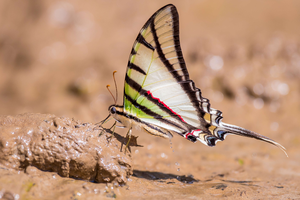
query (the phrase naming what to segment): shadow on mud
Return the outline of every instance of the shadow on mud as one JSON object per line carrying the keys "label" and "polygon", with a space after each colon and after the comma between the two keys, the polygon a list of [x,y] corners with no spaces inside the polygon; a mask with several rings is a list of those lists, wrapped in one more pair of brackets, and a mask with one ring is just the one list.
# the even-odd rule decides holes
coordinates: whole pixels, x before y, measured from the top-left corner
{"label": "shadow on mud", "polygon": [[[104,128],[100,126],[99,129],[100,131],[102,128],[102,131],[106,132],[112,135],[112,137],[115,137],[122,145],[126,145],[128,141],[129,140],[128,149],[129,147],[130,153],[131,151],[130,147],[132,146],[135,147],[143,147],[143,146],[138,144],[137,141],[138,136],[131,135],[130,141],[129,138],[128,137],[124,137],[121,135],[113,131],[112,132],[112,127],[110,128]],[[101,136],[103,132],[100,132],[99,136]]]}
{"label": "shadow on mud", "polygon": [[171,180],[174,179],[183,183],[191,184],[195,182],[199,182],[199,180],[194,179],[192,175],[187,175],[189,176],[183,175],[185,176],[180,176],[173,174],[169,174],[158,172],[145,171],[133,170],[133,176],[140,178],[143,178],[149,180],[157,180],[161,182],[165,182],[168,184],[176,183],[175,182]]}

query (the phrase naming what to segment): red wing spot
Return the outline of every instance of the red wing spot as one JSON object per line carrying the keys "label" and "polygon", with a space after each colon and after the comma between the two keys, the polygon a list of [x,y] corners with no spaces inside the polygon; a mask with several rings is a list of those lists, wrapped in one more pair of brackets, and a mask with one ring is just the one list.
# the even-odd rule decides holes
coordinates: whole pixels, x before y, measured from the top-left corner
{"label": "red wing spot", "polygon": [[193,135],[193,133],[187,133],[185,136],[186,140],[187,139],[189,135]]}
{"label": "red wing spot", "polygon": [[185,136],[186,140],[187,139],[189,135],[193,135],[194,137],[194,132],[197,131],[201,131],[201,129],[196,129],[198,130],[194,130],[190,133],[187,133]]}
{"label": "red wing spot", "polygon": [[174,115],[178,116],[182,121],[186,123],[181,116],[174,111],[163,102],[158,98],[154,97],[150,91],[147,91],[148,96],[149,95],[151,95],[152,98],[155,99],[160,103],[166,108],[171,111]]}

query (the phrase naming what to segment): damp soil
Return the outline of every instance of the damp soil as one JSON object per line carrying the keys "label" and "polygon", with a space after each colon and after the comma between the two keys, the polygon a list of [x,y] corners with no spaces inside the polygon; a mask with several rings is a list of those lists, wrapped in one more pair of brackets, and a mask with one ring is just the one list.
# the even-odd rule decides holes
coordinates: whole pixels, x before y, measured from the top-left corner
{"label": "damp soil", "polygon": [[[300,84],[300,50],[299,1],[271,1],[258,2],[233,0],[226,3],[222,1],[161,1],[141,2],[132,1],[120,2],[101,1],[85,3],[78,1],[1,1],[0,6],[0,190],[0,199],[207,199],[219,198],[236,199],[300,199],[300,138],[299,134]],[[181,45],[190,76],[201,90],[203,96],[210,99],[212,107],[223,111],[224,122],[250,129],[271,138],[286,147],[289,158],[279,149],[267,143],[237,136],[228,136],[225,141],[217,143],[216,147],[207,147],[200,143],[193,143],[175,135],[172,140],[161,139],[136,130],[126,152],[125,147],[127,130],[121,128],[109,129],[113,124],[112,120],[104,124],[104,130],[96,124],[108,115],[107,107],[115,102],[105,88],[108,83],[113,87],[112,72],[117,69],[118,103],[122,103],[122,89],[127,60],[134,40],[140,28],[155,11],[167,3],[172,3],[177,7],[180,17]],[[110,87],[114,95],[115,89]]]}

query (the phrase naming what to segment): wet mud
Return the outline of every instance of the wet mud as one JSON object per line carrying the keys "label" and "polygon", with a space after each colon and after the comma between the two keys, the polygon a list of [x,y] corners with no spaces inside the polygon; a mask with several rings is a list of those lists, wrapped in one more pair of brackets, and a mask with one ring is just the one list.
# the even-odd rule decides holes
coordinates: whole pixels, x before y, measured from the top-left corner
{"label": "wet mud", "polygon": [[[101,1],[85,3],[78,1],[1,1],[0,6],[0,183],[0,199],[189,199],[300,199],[300,137],[299,133],[300,101],[300,50],[299,1],[269,1],[259,2],[234,0],[230,1],[163,1],[139,2],[135,1],[119,2]],[[106,88],[107,83],[113,86],[112,73],[117,70],[116,77],[118,88],[118,104],[122,104],[123,81],[130,50],[139,30],[150,16],[158,9],[169,2],[177,7],[180,18],[180,37],[183,53],[191,78],[202,91],[202,95],[210,100],[211,106],[223,112],[224,122],[237,125],[267,136],[286,147],[289,158],[277,147],[253,139],[230,136],[212,148],[199,143],[192,143],[175,134],[171,141],[134,130],[129,152],[121,151],[126,143],[127,129],[116,128],[112,138],[112,120],[104,124],[102,129],[94,125],[108,116],[108,106],[114,103]],[[110,87],[114,95],[115,89]]]}
{"label": "wet mud", "polygon": [[[0,116],[0,130],[1,134],[0,139],[0,162],[2,170],[8,170],[13,169],[29,175],[35,175],[44,171],[55,172],[62,177],[67,177],[79,180],[84,180],[97,183],[110,183],[119,185],[123,185],[127,182],[127,178],[132,174],[132,164],[131,157],[129,152],[121,151],[121,146],[119,141],[109,133],[105,132],[96,125],[85,123],[62,117],[57,117],[53,115],[28,113],[15,116]],[[7,181],[11,180],[10,178],[5,180],[2,176],[1,186],[10,192],[10,188],[6,186]],[[28,187],[34,186],[32,182]]]}

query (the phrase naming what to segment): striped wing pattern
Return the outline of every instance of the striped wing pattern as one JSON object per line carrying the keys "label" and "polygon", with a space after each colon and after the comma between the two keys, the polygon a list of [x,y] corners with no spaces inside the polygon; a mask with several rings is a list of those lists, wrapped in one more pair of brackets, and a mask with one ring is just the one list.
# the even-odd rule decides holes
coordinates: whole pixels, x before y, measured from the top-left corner
{"label": "striped wing pattern", "polygon": [[211,107],[208,99],[202,97],[200,89],[196,88],[194,82],[190,79],[181,50],[179,38],[179,17],[175,6],[170,4],[163,7],[153,14],[140,31],[134,44],[129,58],[124,87],[124,94],[123,111],[119,113],[143,127],[148,133],[168,138],[175,132],[189,140],[194,142],[198,140],[209,146],[214,146],[217,141],[223,140],[227,134],[234,134],[259,139],[271,143],[284,149],[281,145],[266,137],[245,129],[232,125],[221,122],[222,116],[222,112]]}
{"label": "striped wing pattern", "polygon": [[127,113],[136,117],[147,124],[155,125],[164,129],[173,131],[185,137],[190,140],[195,141],[198,139],[208,145],[214,145],[216,137],[214,131],[222,117],[220,111],[210,109],[209,101],[201,96],[200,90],[196,88],[192,80],[189,79],[189,75],[183,58],[179,40],[179,20],[176,8],[172,5],[167,5],[159,10],[148,20],[139,33],[137,38],[133,46],[129,60],[125,79],[124,104],[124,111]]}

